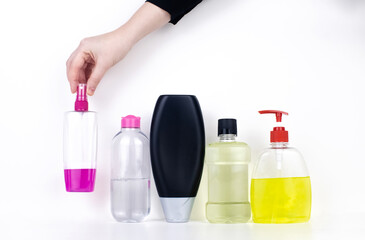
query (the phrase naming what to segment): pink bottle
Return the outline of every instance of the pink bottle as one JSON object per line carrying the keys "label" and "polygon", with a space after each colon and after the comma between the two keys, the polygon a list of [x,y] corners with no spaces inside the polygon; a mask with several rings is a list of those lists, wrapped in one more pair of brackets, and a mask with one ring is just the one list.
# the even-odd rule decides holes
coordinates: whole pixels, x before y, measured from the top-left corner
{"label": "pink bottle", "polygon": [[75,111],[66,112],[64,120],[64,173],[66,188],[66,192],[92,192],[94,188],[96,169],[97,141],[97,116],[96,112],[88,111],[88,103],[86,93],[87,88],[86,84],[79,84],[77,91],[77,96],[75,104]]}

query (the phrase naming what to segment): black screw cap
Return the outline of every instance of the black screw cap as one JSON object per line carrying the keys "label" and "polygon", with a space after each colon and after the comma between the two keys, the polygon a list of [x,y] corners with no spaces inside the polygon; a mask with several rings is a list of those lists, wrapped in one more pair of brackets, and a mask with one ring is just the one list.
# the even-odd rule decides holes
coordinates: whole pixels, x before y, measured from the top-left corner
{"label": "black screw cap", "polygon": [[224,119],[219,119],[218,122],[218,136],[221,134],[232,134],[237,135],[237,124],[236,119],[226,118]]}

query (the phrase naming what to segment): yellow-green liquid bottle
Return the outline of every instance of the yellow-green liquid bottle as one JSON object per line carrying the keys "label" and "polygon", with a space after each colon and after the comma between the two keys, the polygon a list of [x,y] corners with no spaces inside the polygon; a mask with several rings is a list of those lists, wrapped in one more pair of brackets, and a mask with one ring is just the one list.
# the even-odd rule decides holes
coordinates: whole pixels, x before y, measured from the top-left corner
{"label": "yellow-green liquid bottle", "polygon": [[218,124],[218,134],[220,141],[215,143],[209,144],[206,150],[205,164],[208,170],[208,201],[206,205],[206,217],[210,223],[245,223],[251,218],[251,210],[249,201],[248,180],[248,165],[250,161],[250,151],[249,146],[245,143],[236,141],[237,128],[235,119],[219,119]]}
{"label": "yellow-green liquid bottle", "polygon": [[[303,158],[300,152],[296,149],[288,146],[288,131],[283,127],[275,127],[271,133],[271,147],[264,150],[259,157],[253,172],[251,184],[251,200],[253,221],[256,223],[300,223],[309,221],[311,212],[311,184],[309,174]],[[281,122],[281,115],[287,113],[279,111],[267,110],[269,111],[260,111],[261,114],[266,113],[272,113],[276,114],[277,122]]]}

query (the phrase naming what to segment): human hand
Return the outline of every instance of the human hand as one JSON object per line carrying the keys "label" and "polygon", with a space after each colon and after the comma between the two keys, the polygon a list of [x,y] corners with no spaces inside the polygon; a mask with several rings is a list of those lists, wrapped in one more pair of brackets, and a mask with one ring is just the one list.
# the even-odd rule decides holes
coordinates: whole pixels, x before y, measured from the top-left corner
{"label": "human hand", "polygon": [[76,92],[79,83],[87,83],[87,94],[92,96],[106,71],[124,58],[133,45],[145,36],[164,25],[169,21],[171,17],[169,13],[153,4],[146,1],[130,19],[130,20],[119,28],[112,32],[97,36],[83,39],[78,47],[71,55],[67,61],[67,75],[72,94]]}
{"label": "human hand", "polygon": [[122,27],[112,32],[97,36],[86,38],[81,41],[78,47],[71,55],[67,61],[67,75],[72,94],[76,92],[79,83],[87,83],[87,94],[91,96],[93,95],[99,83],[107,70],[124,58],[133,45],[133,41],[125,29]]}

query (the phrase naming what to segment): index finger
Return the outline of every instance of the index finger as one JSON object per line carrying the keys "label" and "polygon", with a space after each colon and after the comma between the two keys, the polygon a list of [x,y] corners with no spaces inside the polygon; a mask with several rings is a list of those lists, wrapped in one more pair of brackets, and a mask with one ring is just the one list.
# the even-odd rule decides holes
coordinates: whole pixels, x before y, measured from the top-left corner
{"label": "index finger", "polygon": [[72,94],[73,93],[75,93],[77,89],[77,87],[80,82],[81,81],[85,81],[85,75],[84,71],[86,62],[82,52],[78,52],[72,54],[67,62],[67,74],[68,80],[70,84]]}

